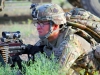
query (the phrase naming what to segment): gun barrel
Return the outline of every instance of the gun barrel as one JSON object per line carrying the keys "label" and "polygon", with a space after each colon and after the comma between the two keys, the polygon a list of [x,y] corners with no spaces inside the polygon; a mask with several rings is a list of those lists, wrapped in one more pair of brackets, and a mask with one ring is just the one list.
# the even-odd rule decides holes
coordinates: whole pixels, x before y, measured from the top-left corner
{"label": "gun barrel", "polygon": [[10,46],[9,48],[10,52],[12,50],[21,50],[22,49],[21,46]]}

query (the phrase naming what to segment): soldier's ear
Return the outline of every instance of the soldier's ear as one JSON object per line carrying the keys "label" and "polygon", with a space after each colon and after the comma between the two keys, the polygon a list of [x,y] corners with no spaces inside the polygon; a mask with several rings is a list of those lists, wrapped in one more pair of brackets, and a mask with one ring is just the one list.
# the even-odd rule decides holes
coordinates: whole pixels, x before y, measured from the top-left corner
{"label": "soldier's ear", "polygon": [[59,25],[54,24],[53,26],[53,30],[55,30],[59,28]]}

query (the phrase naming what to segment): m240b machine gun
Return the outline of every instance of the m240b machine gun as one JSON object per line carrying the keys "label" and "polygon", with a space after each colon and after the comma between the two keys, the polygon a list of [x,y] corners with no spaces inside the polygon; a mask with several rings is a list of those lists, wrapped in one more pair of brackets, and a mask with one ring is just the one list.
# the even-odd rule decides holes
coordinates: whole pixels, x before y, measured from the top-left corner
{"label": "m240b machine gun", "polygon": [[20,36],[20,31],[15,31],[17,32],[2,32],[2,36],[0,46],[0,62],[4,65],[6,63],[10,63],[11,64],[12,63],[11,59],[13,55],[20,54],[24,51],[25,47],[25,45],[24,45],[22,40],[20,39],[21,35]]}

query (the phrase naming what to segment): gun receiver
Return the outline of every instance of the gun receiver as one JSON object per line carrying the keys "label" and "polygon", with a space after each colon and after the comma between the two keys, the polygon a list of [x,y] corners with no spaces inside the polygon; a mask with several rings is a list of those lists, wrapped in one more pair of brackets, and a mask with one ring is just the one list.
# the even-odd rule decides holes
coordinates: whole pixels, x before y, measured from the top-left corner
{"label": "gun receiver", "polygon": [[20,36],[20,31],[15,31],[17,32],[2,32],[2,36],[1,41],[3,43],[0,43],[0,54],[1,54],[3,59],[5,63],[9,63],[9,60],[12,60],[9,58],[16,54],[21,54],[25,48],[25,45],[24,45],[22,40],[20,39],[21,35]]}

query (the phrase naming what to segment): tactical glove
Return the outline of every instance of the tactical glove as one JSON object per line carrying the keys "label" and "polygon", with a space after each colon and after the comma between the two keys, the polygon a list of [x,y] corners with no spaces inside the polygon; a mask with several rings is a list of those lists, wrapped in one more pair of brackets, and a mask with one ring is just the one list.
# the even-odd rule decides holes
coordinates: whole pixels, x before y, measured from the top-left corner
{"label": "tactical glove", "polygon": [[43,47],[45,46],[39,46],[33,45],[35,46],[28,44],[25,49],[23,53],[24,54],[29,54],[33,55],[38,52],[43,52]]}

